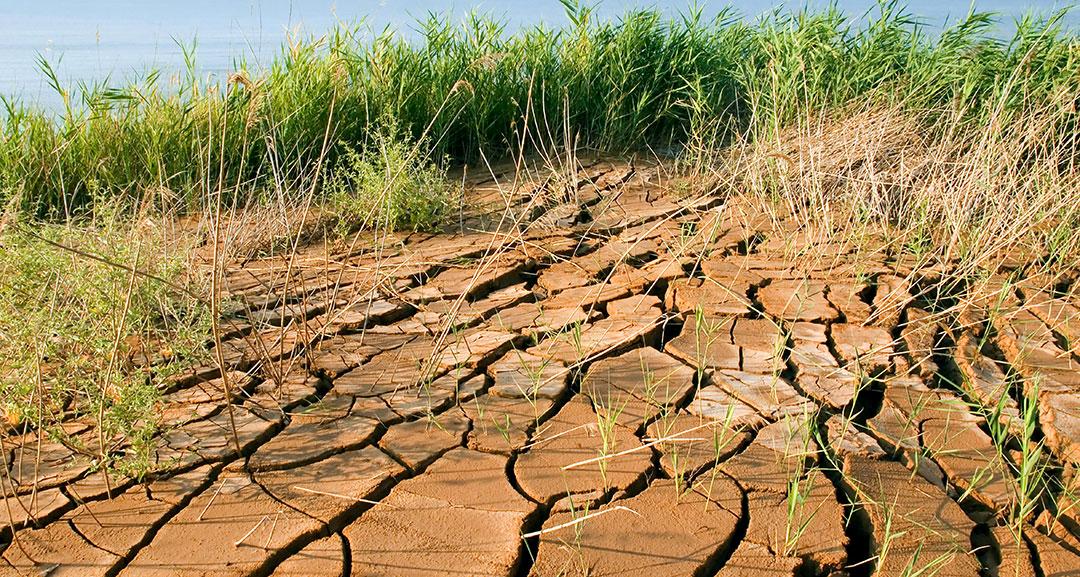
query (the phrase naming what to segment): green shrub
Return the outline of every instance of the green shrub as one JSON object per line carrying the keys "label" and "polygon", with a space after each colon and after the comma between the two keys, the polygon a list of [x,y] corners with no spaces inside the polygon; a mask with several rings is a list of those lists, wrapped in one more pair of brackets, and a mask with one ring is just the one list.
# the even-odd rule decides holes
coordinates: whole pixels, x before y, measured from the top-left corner
{"label": "green shrub", "polygon": [[388,230],[435,230],[443,223],[453,204],[453,197],[443,169],[418,155],[418,151],[425,148],[410,143],[394,129],[392,123],[377,133],[372,142],[358,151],[346,144],[342,145],[343,150],[329,176],[330,204],[339,218],[339,231],[361,228]]}

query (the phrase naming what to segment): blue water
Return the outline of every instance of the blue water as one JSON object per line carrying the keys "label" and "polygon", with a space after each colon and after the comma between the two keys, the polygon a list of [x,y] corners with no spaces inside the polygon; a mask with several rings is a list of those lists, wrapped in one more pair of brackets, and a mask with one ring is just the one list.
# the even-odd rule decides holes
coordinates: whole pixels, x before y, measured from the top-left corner
{"label": "blue water", "polygon": [[[491,14],[505,21],[509,30],[541,22],[556,28],[569,22],[559,0],[459,0],[453,3],[448,0],[372,0],[355,2],[328,0],[187,0],[183,2],[159,2],[143,0],[51,0],[35,2],[0,0],[0,95],[55,106],[61,101],[42,75],[39,57],[51,65],[65,86],[108,80],[116,86],[156,68],[167,73],[184,68],[182,45],[195,48],[199,72],[215,80],[233,71],[237,57],[243,57],[253,69],[274,56],[291,34],[318,35],[339,22],[355,23],[363,19],[376,31],[390,25],[408,38],[415,38],[414,22],[431,11],[460,18],[472,9]],[[938,28],[968,13],[970,3],[956,0],[913,0],[907,3],[909,12],[921,16],[929,27]],[[1066,5],[1054,0],[977,0],[976,9],[1006,14],[1000,28],[1004,37],[1012,29],[1010,19],[1029,11],[1045,13]],[[657,7],[673,15],[689,6],[689,0],[652,3],[628,0],[604,0],[594,13],[600,18],[615,17],[634,7]],[[729,4],[747,19],[776,7],[770,3],[736,0],[729,2],[700,2],[706,15],[714,15]],[[840,6],[853,15],[863,14],[877,5],[873,0],[841,0]],[[1080,25],[1080,10],[1069,16],[1068,26]],[[812,0],[811,7],[825,4]]]}

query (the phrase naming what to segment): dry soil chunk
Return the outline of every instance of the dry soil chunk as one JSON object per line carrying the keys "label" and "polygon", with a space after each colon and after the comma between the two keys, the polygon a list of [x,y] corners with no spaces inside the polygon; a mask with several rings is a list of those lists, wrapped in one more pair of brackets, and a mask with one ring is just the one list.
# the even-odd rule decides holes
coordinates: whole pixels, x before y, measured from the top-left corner
{"label": "dry soil chunk", "polygon": [[265,566],[270,558],[299,539],[312,536],[320,529],[321,523],[282,504],[271,497],[260,486],[243,475],[228,474],[204,491],[159,531],[149,545],[142,549],[127,567],[121,572],[122,576],[175,574],[186,575],[247,575]]}
{"label": "dry soil chunk", "polygon": [[345,565],[344,540],[340,535],[335,534],[315,541],[277,566],[272,575],[278,577],[339,577],[348,573]]}
{"label": "dry soil chunk", "polygon": [[71,501],[57,488],[53,488],[8,498],[12,499],[10,523],[17,527],[29,523],[44,524],[72,505]]}
{"label": "dry soil chunk", "polygon": [[402,482],[383,501],[386,507],[375,507],[344,530],[351,547],[354,575],[429,575],[442,573],[450,569],[464,575],[509,575],[517,561],[522,523],[535,507],[514,490],[505,476],[507,458],[464,449],[455,449],[439,459],[421,476]]}
{"label": "dry soil chunk", "polygon": [[491,394],[508,398],[536,398],[557,399],[566,391],[571,372],[561,363],[518,350],[512,350],[487,368],[487,374],[492,377],[494,384],[490,390]]}
{"label": "dry soil chunk", "polygon": [[790,321],[809,321],[824,322],[837,320],[839,312],[829,303],[825,296],[825,282],[810,279],[801,281],[783,280],[773,282],[759,290],[758,298],[767,313],[777,318]]}
{"label": "dry soil chunk", "polygon": [[1009,482],[1011,475],[1008,466],[994,446],[991,438],[979,428],[964,421],[952,421],[941,419],[928,419],[922,422],[922,437],[924,445],[950,479],[961,491],[968,492],[987,506],[998,511],[1004,511],[1014,503],[1014,491]]}
{"label": "dry soil chunk", "polygon": [[515,465],[515,474],[522,490],[537,502],[548,503],[566,494],[587,493],[594,491],[624,490],[640,478],[651,466],[652,452],[643,450],[566,469],[567,467],[641,446],[639,439],[622,427],[614,427],[607,431],[602,431],[603,424],[584,398],[578,397],[569,401],[561,410],[546,423],[527,451],[519,455]]}
{"label": "dry soil chunk", "polygon": [[1025,535],[1030,541],[1037,553],[1041,574],[1047,577],[1070,577],[1080,574],[1080,556],[1048,537],[1034,530],[1030,530]]}
{"label": "dry soil chunk", "polygon": [[740,348],[741,362],[741,371],[763,374],[776,374],[784,369],[783,353],[787,345],[788,337],[778,324],[770,319],[738,319],[732,329],[733,342]]}
{"label": "dry soil chunk", "polygon": [[627,287],[608,283],[602,283],[563,290],[540,303],[544,309],[575,308],[582,308],[588,311],[599,308],[611,301],[630,296],[630,291]]}
{"label": "dry soil chunk", "polygon": [[380,441],[380,446],[392,454],[414,471],[421,469],[437,457],[452,448],[461,445],[470,426],[470,420],[460,408],[452,408],[446,412],[413,421],[392,426]]}
{"label": "dry soil chunk", "polygon": [[605,418],[613,418],[623,426],[635,431],[658,414],[685,400],[694,387],[694,371],[672,357],[651,348],[646,347],[632,350],[618,357],[602,360],[592,366],[582,382],[582,392],[587,395]]}
{"label": "dry soil chunk", "polygon": [[870,319],[872,323],[890,330],[898,324],[901,314],[906,306],[913,298],[910,291],[910,283],[907,279],[891,275],[882,275],[878,280],[877,289],[873,301],[873,314]]}
{"label": "dry soil chunk", "polygon": [[749,313],[750,302],[746,295],[748,285],[738,284],[734,286],[708,279],[678,279],[669,286],[669,305],[679,312],[692,315],[699,311],[708,315],[745,315]]}
{"label": "dry soil chunk", "polygon": [[597,577],[608,575],[651,577],[657,575],[690,575],[706,564],[711,557],[731,544],[741,508],[741,492],[730,479],[720,476],[712,483],[708,498],[704,487],[680,495],[673,480],[658,480],[636,497],[615,502],[594,512],[601,514],[586,518],[582,512],[554,514],[543,526],[552,530],[539,537],[539,549],[531,575],[542,577],[588,573]]}
{"label": "dry soil chunk", "polygon": [[763,428],[745,450],[719,465],[724,472],[736,479],[745,487],[758,491],[767,491],[779,494],[786,494],[790,487],[790,481],[801,477],[810,467],[817,450],[817,445],[809,436],[809,428],[807,420],[791,419],[768,425]]}
{"label": "dry soil chunk", "polygon": [[797,558],[779,556],[767,549],[767,547],[744,540],[716,575],[720,577],[778,577],[793,576],[802,564],[801,560]]}
{"label": "dry soil chunk", "polygon": [[383,300],[370,301],[365,299],[334,310],[328,316],[328,324],[338,331],[359,329],[376,324],[384,324],[398,320],[413,310],[411,306],[402,303]]}
{"label": "dry soil chunk", "polygon": [[570,365],[619,353],[633,347],[652,343],[660,329],[661,315],[632,316],[603,319],[584,327],[579,333],[575,332],[561,334],[554,338],[548,339],[527,351],[533,354]]}
{"label": "dry soil chunk", "polygon": [[678,336],[665,344],[665,351],[679,359],[699,369],[717,369],[740,370],[740,348],[733,343],[731,337],[732,317],[717,316],[705,317],[692,316],[687,319]]}
{"label": "dry soil chunk", "polygon": [[334,391],[339,394],[360,397],[370,397],[393,392],[405,388],[410,388],[423,381],[427,377],[437,376],[424,368],[421,360],[404,357],[395,351],[377,355],[368,362],[334,379]]}
{"label": "dry soil chunk", "polygon": [[444,372],[458,366],[466,366],[470,367],[485,366],[500,357],[513,346],[514,342],[520,338],[517,334],[497,330],[490,330],[481,328],[467,333],[445,347],[437,354],[432,357],[428,366],[437,366],[440,372]]}
{"label": "dry soil chunk", "polygon": [[765,417],[751,406],[717,386],[711,384],[700,388],[694,398],[686,408],[687,412],[697,417],[718,422],[728,427],[736,429],[756,429],[768,423]]}
{"label": "dry soil chunk", "polygon": [[1034,577],[1038,576],[1032,563],[1031,551],[1027,542],[1022,536],[1017,540],[1016,534],[1007,527],[1000,526],[990,529],[997,544],[996,550],[998,554],[994,560],[997,564],[997,577]]}
{"label": "dry soil chunk", "polygon": [[[381,398],[389,407],[393,411],[402,418],[407,419],[420,415],[427,415],[439,413],[451,406],[456,399],[455,391],[445,386],[432,386],[429,382],[418,387],[407,389],[400,389],[392,393],[383,394]],[[456,375],[452,373],[437,380],[448,378],[453,380]]]}
{"label": "dry soil chunk", "polygon": [[1067,462],[1080,464],[1080,400],[1075,393],[1047,393],[1040,395],[1038,407],[1040,423],[1048,445],[1058,457]]}
{"label": "dry soil chunk", "polygon": [[1004,373],[993,360],[981,354],[977,338],[966,332],[957,340],[954,359],[963,376],[962,384],[966,391],[976,399],[987,409],[994,411],[1000,406],[1000,420],[1015,434],[1021,434],[1018,404],[1009,393],[1010,386]]}
{"label": "dry soil chunk", "polygon": [[461,406],[472,422],[467,441],[470,448],[485,452],[509,453],[521,449],[528,441],[529,436],[539,423],[543,421],[554,404],[551,400],[542,398],[532,399],[519,398],[513,399],[487,395],[480,395]]}
{"label": "dry soil chunk", "polygon": [[1068,340],[1070,346],[1075,346],[1080,339],[1080,310],[1075,305],[1064,300],[1050,297],[1045,291],[1035,291],[1028,297],[1028,301],[1025,305],[1033,314],[1043,320],[1051,329],[1060,334]]}
{"label": "dry soil chunk", "polygon": [[607,304],[607,313],[609,317],[652,315],[660,311],[661,302],[659,298],[655,296],[646,294],[636,295],[613,301]]}
{"label": "dry soil chunk", "polygon": [[935,341],[939,327],[937,316],[918,307],[908,307],[907,312],[907,319],[901,332],[907,350],[907,354],[918,375],[924,378],[929,378],[938,371],[937,363],[933,360]]}
{"label": "dry soil chunk", "polygon": [[[39,530],[24,530],[19,533],[20,546],[7,547],[3,559],[25,574],[69,575],[73,576],[109,574],[122,558],[133,553],[162,518],[192,494],[209,484],[209,467],[204,467],[187,473],[153,483],[149,492],[146,487],[136,487],[113,498],[87,503],[68,514],[63,520],[54,522]],[[32,556],[36,564],[25,557],[23,549]]]}
{"label": "dry soil chunk", "polygon": [[663,416],[648,426],[648,442],[660,440],[656,447],[661,453],[660,464],[670,476],[693,475],[716,462],[723,461],[729,457],[751,437],[746,430],[733,422],[718,421],[684,412],[680,412]]}
{"label": "dry soil chunk", "polygon": [[872,311],[869,305],[863,301],[862,295],[867,288],[867,284],[851,282],[839,282],[829,284],[829,299],[846,317],[847,322],[860,324],[869,319]]}
{"label": "dry soil chunk", "polygon": [[668,406],[682,402],[693,389],[694,371],[674,358],[649,347],[635,349],[616,357],[600,361],[592,365],[582,385],[582,390],[593,396],[594,401],[609,395],[615,390],[634,396],[641,400],[663,406]]}
{"label": "dry soil chunk", "polygon": [[253,470],[266,470],[299,465],[316,461],[336,453],[359,447],[370,441],[380,425],[378,421],[357,415],[351,415],[346,417],[319,422],[305,420],[298,423],[292,423],[257,450],[251,457],[249,463]]}
{"label": "dry soil chunk", "polygon": [[870,459],[882,459],[887,457],[884,451],[873,437],[859,430],[849,421],[840,416],[833,416],[826,422],[829,444],[835,454],[840,455],[852,454]]}
{"label": "dry soil chunk", "polygon": [[[26,435],[24,443],[13,449],[13,457],[10,463],[9,481],[20,492],[30,491],[34,486],[39,489],[57,486],[79,478],[89,470],[88,458],[75,454],[72,450],[60,443],[44,439],[39,442],[34,434]],[[96,439],[91,440],[96,444]]]}
{"label": "dry soil chunk", "polygon": [[[877,561],[878,575],[901,575],[909,566],[930,567],[935,574],[941,576],[974,576],[980,574],[980,566],[971,551],[971,532],[974,524],[955,503],[936,487],[924,481],[898,462],[875,460],[849,455],[844,458],[844,473],[846,482],[851,484],[855,492],[851,497],[858,498],[868,512],[873,526],[875,554],[886,553]],[[888,538],[888,548],[883,548]]]}
{"label": "dry soil chunk", "polygon": [[769,492],[752,491],[747,495],[750,521],[745,541],[762,545],[775,555],[793,557],[808,557],[821,566],[835,570],[843,568],[847,561],[846,547],[848,540],[844,532],[844,511],[837,498],[834,486],[820,471],[813,471],[801,480],[797,488],[798,496],[792,504],[792,494],[783,495]]}
{"label": "dry soil chunk", "polygon": [[778,376],[756,374],[738,371],[717,371],[712,374],[712,380],[717,386],[750,405],[769,418],[776,419],[783,415],[811,413],[817,409],[813,403],[799,394],[790,383]]}
{"label": "dry soil chunk", "polygon": [[845,407],[853,401],[861,384],[861,378],[856,374],[839,366],[825,345],[809,343],[804,341],[797,341],[791,353],[791,360],[798,370],[796,379],[802,390],[815,399],[837,409]]}
{"label": "dry soil chunk", "polygon": [[873,373],[886,369],[890,366],[890,358],[893,352],[893,340],[889,332],[880,327],[845,324],[835,324],[831,327],[837,353],[852,371],[864,373]]}
{"label": "dry soil chunk", "polygon": [[331,523],[345,515],[368,506],[362,500],[371,500],[380,492],[385,490],[404,470],[398,463],[374,447],[366,447],[359,450],[342,453],[318,462],[288,470],[257,473],[256,480],[271,495],[289,506],[325,523]]}
{"label": "dry soil chunk", "polygon": [[[7,565],[0,563],[0,575],[32,575],[66,577],[105,576],[121,559],[118,555],[95,547],[84,539],[68,523],[56,522],[42,529],[19,531],[19,546],[9,546],[2,556]],[[30,555],[33,560],[27,558],[26,554]]]}

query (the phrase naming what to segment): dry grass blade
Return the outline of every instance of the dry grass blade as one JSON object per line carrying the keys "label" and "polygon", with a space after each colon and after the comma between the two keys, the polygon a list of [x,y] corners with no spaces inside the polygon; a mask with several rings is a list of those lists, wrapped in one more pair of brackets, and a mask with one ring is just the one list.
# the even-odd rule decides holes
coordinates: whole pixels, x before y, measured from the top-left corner
{"label": "dry grass blade", "polygon": [[527,533],[522,535],[522,539],[528,539],[559,530],[577,525],[589,519],[617,511],[626,511],[641,517],[639,513],[623,506],[616,506],[585,515],[572,521],[538,531]]}

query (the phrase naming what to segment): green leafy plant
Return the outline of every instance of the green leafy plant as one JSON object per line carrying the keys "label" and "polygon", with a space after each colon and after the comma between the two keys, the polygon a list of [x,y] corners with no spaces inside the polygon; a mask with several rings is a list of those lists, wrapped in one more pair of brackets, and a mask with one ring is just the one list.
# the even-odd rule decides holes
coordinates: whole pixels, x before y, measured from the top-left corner
{"label": "green leafy plant", "polygon": [[372,142],[358,151],[346,144],[330,178],[330,201],[339,217],[339,230],[346,230],[356,227],[389,230],[433,230],[442,224],[452,208],[453,198],[443,170],[418,155],[419,146],[410,144],[389,120],[387,125],[376,133]]}

